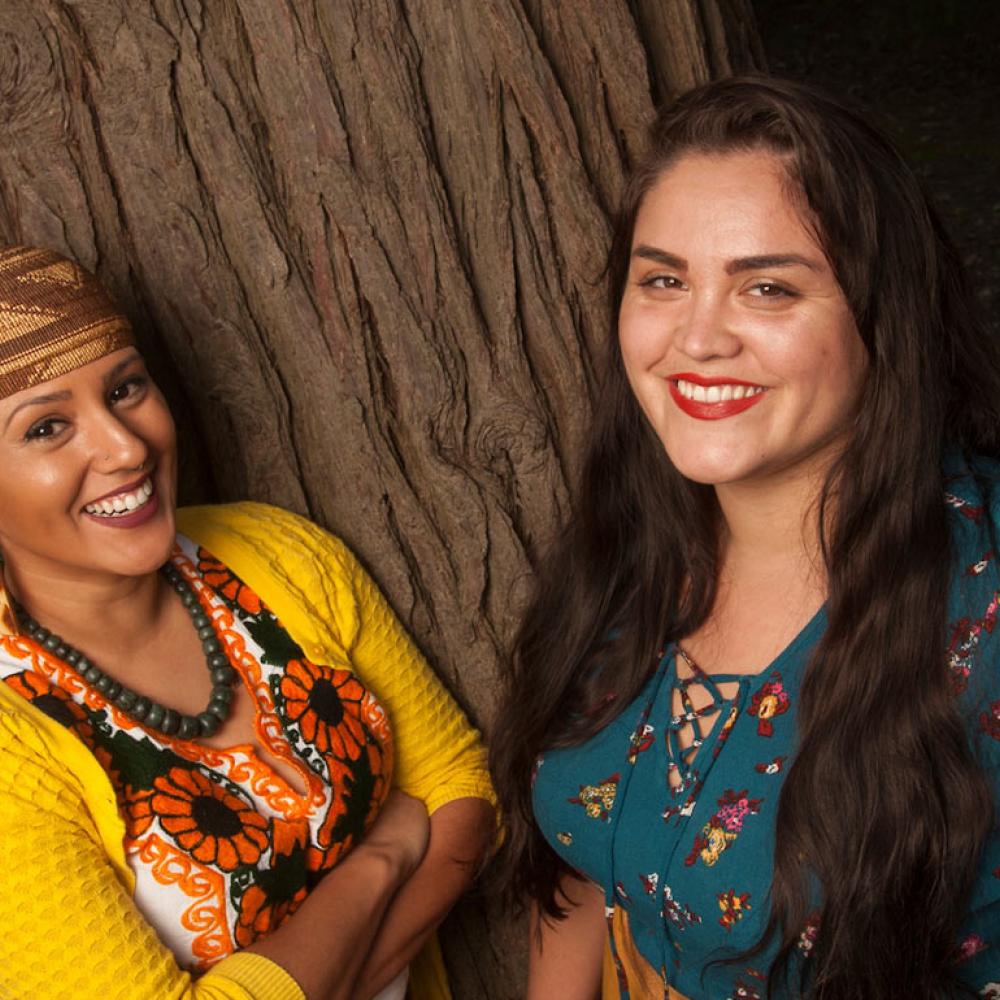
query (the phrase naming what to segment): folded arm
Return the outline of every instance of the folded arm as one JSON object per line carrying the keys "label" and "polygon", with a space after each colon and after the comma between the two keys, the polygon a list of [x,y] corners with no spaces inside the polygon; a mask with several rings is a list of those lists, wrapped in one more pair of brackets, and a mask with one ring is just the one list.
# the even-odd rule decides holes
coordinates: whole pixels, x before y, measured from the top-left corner
{"label": "folded arm", "polygon": [[353,666],[389,710],[396,747],[395,782],[408,793],[423,800],[431,811],[431,841],[423,862],[392,902],[359,981],[358,998],[372,997],[408,963],[472,881],[494,839],[496,828],[493,794],[479,737],[393,614],[383,596],[356,561],[351,574],[353,592],[359,610],[357,631],[348,652]]}
{"label": "folded arm", "polygon": [[44,738],[27,722],[0,710],[0,928],[0,996],[16,1000],[40,997],[59,1000],[88,996],[142,1000],[339,1000],[353,996],[354,984],[392,898],[418,865],[427,843],[428,821],[423,804],[395,793],[365,840],[337,865],[278,931],[248,950],[223,959],[199,979],[183,970],[135,905],[126,876],[110,859],[79,785],[51,754]]}

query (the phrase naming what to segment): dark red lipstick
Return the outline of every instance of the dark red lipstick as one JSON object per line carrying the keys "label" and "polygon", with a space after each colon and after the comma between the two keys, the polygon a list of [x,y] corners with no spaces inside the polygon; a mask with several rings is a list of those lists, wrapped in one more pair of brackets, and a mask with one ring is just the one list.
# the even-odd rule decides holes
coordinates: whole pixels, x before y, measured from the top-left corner
{"label": "dark red lipstick", "polygon": [[[84,509],[83,514],[92,521],[108,527],[125,529],[139,526],[155,517],[159,509],[159,496],[154,478],[148,474],[134,484],[130,484],[130,488],[122,489],[110,494],[106,494],[102,499],[108,499],[126,492],[131,492],[149,478],[153,491],[145,503],[133,511],[120,513],[112,516],[92,514]],[[100,501],[91,501],[95,503]]]}
{"label": "dark red lipstick", "polygon": [[129,513],[103,517],[86,513],[91,520],[111,528],[134,528],[152,519],[158,513],[159,505],[158,492],[154,492],[143,506]]}

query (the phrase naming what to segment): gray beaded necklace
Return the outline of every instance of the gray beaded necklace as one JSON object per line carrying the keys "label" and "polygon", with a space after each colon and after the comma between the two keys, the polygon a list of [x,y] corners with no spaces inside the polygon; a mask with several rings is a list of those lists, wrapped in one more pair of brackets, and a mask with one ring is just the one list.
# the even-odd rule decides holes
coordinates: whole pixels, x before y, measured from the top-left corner
{"label": "gray beaded necklace", "polygon": [[187,739],[212,735],[229,716],[233,697],[233,684],[237,676],[222,648],[210,619],[204,612],[195,593],[179,571],[168,562],[160,569],[166,579],[178,594],[191,619],[201,641],[213,687],[206,709],[195,716],[180,713],[136,692],[112,678],[77,649],[39,624],[15,599],[11,602],[25,632],[45,649],[74,668],[84,679],[120,709],[139,722],[165,735]]}

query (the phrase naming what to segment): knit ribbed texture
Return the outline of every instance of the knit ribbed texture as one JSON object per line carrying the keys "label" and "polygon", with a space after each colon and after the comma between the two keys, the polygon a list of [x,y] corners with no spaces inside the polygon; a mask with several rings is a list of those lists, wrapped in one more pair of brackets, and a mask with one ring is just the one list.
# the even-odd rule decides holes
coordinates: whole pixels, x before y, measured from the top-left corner
{"label": "knit ribbed texture", "polygon": [[198,985],[202,988],[211,981],[214,988],[230,984],[243,990],[251,997],[269,1000],[303,1000],[304,995],[297,983],[290,975],[270,960],[252,953],[241,952],[231,956],[211,970]]}

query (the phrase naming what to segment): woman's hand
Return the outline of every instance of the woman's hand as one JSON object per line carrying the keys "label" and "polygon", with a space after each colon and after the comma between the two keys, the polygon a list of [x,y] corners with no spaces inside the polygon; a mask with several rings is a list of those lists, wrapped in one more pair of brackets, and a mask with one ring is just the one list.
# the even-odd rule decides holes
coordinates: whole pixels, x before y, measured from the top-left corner
{"label": "woman's hand", "polygon": [[380,926],[390,900],[418,866],[427,848],[430,823],[423,803],[394,789],[369,832],[338,864],[327,873],[297,911],[281,927],[248,949],[281,964],[299,984],[308,999],[343,1000],[355,996],[355,983]]}
{"label": "woman's hand", "polygon": [[435,810],[430,821],[430,839],[427,851],[418,866],[395,895],[383,921],[356,984],[353,1000],[366,1000],[377,995],[413,958],[434,929],[445,916],[479,869],[496,827],[494,811],[489,802],[473,797],[455,799]]}
{"label": "woman's hand", "polygon": [[405,880],[418,866],[427,850],[430,831],[430,821],[424,804],[417,799],[397,789],[392,789],[376,821],[359,845],[359,849],[383,852],[401,865],[400,880]]}

